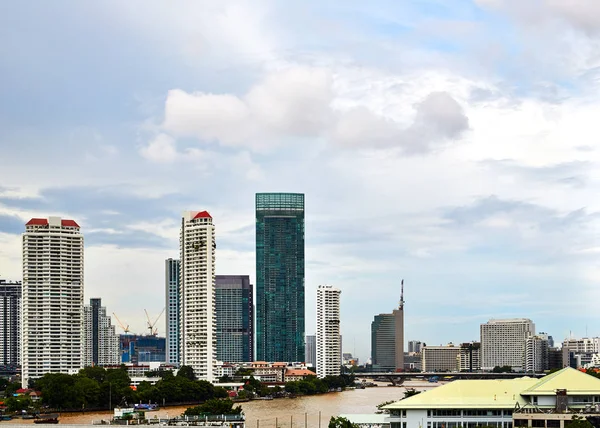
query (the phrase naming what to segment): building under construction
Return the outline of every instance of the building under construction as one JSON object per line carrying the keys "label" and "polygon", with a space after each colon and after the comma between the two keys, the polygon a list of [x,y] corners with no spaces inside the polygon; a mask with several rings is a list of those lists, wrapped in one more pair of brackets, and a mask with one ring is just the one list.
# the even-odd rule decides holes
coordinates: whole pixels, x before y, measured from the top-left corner
{"label": "building under construction", "polygon": [[122,334],[120,337],[120,345],[121,363],[128,363],[137,364],[151,362],[166,362],[166,338],[153,335]]}

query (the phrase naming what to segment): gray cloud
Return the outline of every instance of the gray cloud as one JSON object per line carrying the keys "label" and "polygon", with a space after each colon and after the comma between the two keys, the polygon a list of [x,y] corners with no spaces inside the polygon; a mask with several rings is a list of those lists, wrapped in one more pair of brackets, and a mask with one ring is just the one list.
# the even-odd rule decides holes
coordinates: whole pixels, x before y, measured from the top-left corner
{"label": "gray cloud", "polygon": [[499,172],[497,173],[501,175],[507,175],[532,182],[536,182],[549,185],[558,184],[564,185],[575,188],[582,188],[587,185],[589,172],[592,167],[590,162],[577,161],[567,162],[549,166],[535,167],[523,165],[511,160],[490,160],[481,163]]}

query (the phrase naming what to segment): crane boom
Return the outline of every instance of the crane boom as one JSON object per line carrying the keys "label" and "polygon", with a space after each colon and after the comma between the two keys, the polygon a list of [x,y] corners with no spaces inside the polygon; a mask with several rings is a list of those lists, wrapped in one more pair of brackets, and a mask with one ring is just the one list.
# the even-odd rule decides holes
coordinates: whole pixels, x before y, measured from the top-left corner
{"label": "crane boom", "polygon": [[147,319],[147,326],[149,330],[149,334],[155,336],[157,335],[158,331],[158,330],[155,326],[160,318],[164,312],[166,308],[163,308],[159,315],[157,317],[154,322],[152,322],[148,313],[146,309],[144,309],[145,314]]}
{"label": "crane boom", "polygon": [[125,326],[120,320],[116,314],[116,313],[113,312],[113,315],[117,321],[117,322],[119,325],[123,330],[125,334],[129,333],[129,325]]}

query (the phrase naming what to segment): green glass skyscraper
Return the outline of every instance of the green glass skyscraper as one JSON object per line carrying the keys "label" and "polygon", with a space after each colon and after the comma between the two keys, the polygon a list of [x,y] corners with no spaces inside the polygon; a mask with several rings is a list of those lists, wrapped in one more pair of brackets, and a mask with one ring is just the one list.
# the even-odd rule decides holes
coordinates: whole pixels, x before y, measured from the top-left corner
{"label": "green glass skyscraper", "polygon": [[305,358],[304,336],[305,332],[305,301],[304,204],[304,194],[290,193],[257,193],[256,198],[256,319],[257,360],[276,362],[303,362]]}

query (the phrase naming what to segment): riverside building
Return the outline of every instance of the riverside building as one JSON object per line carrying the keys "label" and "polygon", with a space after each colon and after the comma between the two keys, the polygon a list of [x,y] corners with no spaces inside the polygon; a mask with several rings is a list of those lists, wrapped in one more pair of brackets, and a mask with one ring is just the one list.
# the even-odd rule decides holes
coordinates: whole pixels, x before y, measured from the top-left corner
{"label": "riverside building", "polygon": [[448,372],[457,371],[457,368],[459,360],[459,356],[461,348],[453,345],[452,343],[446,346],[425,346],[421,351],[422,360],[421,365],[422,371],[427,372],[437,371],[442,372]]}
{"label": "riverside building", "polygon": [[254,332],[253,301],[253,288],[248,275],[217,275],[215,285],[216,305],[216,353],[218,361],[229,362],[242,362],[254,360],[253,346]]}
{"label": "riverside building", "polygon": [[216,246],[213,219],[207,211],[187,211],[183,213],[180,236],[180,295],[181,313],[180,328],[181,344],[180,364],[192,367],[198,379],[213,381],[216,362],[215,276],[215,254]]}
{"label": "riverside building", "polygon": [[520,318],[516,319],[493,319],[480,326],[481,344],[481,365],[483,370],[491,370],[497,366],[508,366],[517,371],[522,371],[524,368],[525,352],[525,346],[527,338],[535,334],[535,324],[529,319]]}
{"label": "riverside building", "polygon": [[23,240],[22,335],[22,384],[26,389],[30,380],[37,379],[48,373],[77,373],[83,366],[83,293],[84,265],[83,261],[84,239],[77,222],[57,217],[48,218],[34,218],[27,222]]}
{"label": "riverside building", "polygon": [[105,366],[116,365],[120,364],[119,338],[111,321],[111,317],[106,315],[106,308],[102,306],[100,298],[92,298],[89,305],[84,305],[84,366]]}
{"label": "riverside building", "polygon": [[305,227],[304,194],[292,193],[256,193],[256,343],[258,360],[294,362],[305,361],[305,244]]}
{"label": "riverside building", "polygon": [[320,379],[326,376],[339,376],[341,367],[341,362],[340,309],[340,300],[341,290],[328,285],[320,285],[317,290],[317,307],[316,362],[317,375]]}
{"label": "riverside building", "polygon": [[21,323],[20,319],[22,298],[22,283],[9,281],[0,279],[0,365],[15,367],[21,363],[21,348],[20,344],[21,338]]}
{"label": "riverside building", "polygon": [[166,358],[168,363],[177,364],[180,362],[180,311],[181,307],[180,302],[181,293],[180,286],[180,260],[170,258],[165,261],[165,293],[166,309],[165,313],[166,325]]}

